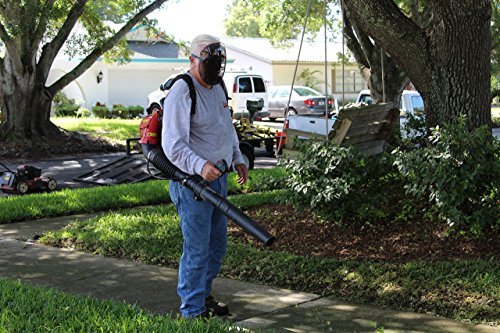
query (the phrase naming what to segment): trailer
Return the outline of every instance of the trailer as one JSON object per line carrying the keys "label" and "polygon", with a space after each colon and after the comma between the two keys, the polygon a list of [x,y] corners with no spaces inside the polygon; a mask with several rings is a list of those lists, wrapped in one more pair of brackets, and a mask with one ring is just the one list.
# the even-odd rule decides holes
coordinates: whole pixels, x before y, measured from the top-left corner
{"label": "trailer", "polygon": [[276,135],[277,131],[267,126],[259,125],[255,125],[251,123],[247,118],[242,118],[233,122],[240,142],[245,142],[249,144],[255,148],[265,148],[267,153],[272,156],[274,156],[274,150],[276,139]]}

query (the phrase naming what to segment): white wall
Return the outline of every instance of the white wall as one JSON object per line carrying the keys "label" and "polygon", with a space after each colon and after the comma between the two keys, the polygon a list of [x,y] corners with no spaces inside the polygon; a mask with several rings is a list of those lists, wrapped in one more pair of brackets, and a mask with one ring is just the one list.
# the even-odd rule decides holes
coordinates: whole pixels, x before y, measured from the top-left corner
{"label": "white wall", "polygon": [[272,85],[273,77],[273,72],[271,63],[267,60],[256,58],[245,53],[230,47],[231,46],[226,46],[227,56],[229,60],[234,60],[233,64],[228,64],[226,71],[233,69],[239,69],[243,68],[249,73],[260,75],[264,78],[268,86]]}
{"label": "white wall", "polygon": [[[83,74],[62,91],[70,98],[79,99],[84,99],[83,105],[90,110],[98,102],[110,106],[114,104],[133,105],[141,105],[146,108],[147,106],[147,95],[158,88],[161,83],[169,76],[180,71],[183,67],[188,66],[188,62],[174,59],[170,62],[159,60],[155,62],[143,62],[139,60],[124,65],[108,64],[99,61],[95,63]],[[49,85],[71,70],[74,66],[78,65],[77,61],[69,61],[61,58],[56,60],[48,78]],[[103,74],[103,81],[97,84],[97,75],[101,70]]]}
{"label": "white wall", "polygon": [[[107,70],[105,65],[99,62],[94,64],[78,78],[62,90],[70,98],[77,99],[75,100],[83,99],[83,105],[89,109],[99,101],[100,102],[107,101],[108,91],[108,87],[106,83],[106,74]],[[70,71],[77,65],[77,61],[69,61],[65,59],[57,59],[54,64],[49,74],[47,85],[51,84]],[[100,71],[104,72],[104,80],[99,85],[97,82],[97,75]]]}

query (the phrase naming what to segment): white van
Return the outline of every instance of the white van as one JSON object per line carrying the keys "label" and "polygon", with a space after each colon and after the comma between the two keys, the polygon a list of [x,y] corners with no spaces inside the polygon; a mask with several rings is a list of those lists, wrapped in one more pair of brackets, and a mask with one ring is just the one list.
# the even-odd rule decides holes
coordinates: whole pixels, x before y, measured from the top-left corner
{"label": "white van", "polygon": [[246,109],[246,100],[251,99],[262,98],[264,103],[263,109],[255,115],[255,119],[269,117],[268,104],[268,94],[265,82],[262,76],[254,74],[250,74],[243,72],[226,72],[223,79],[228,91],[229,103],[233,110],[233,118],[237,119],[241,118],[242,114],[246,117],[248,117],[248,112]]}

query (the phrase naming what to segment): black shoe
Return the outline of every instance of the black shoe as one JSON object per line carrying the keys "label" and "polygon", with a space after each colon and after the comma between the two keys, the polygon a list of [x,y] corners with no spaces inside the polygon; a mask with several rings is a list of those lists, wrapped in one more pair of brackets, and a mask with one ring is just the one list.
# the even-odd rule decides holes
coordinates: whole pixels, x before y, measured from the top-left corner
{"label": "black shoe", "polygon": [[208,309],[206,310],[200,314],[194,317],[197,319],[205,319],[207,320],[211,318],[212,316],[212,314]]}
{"label": "black shoe", "polygon": [[211,295],[206,298],[205,305],[209,313],[212,313],[217,316],[225,316],[229,314],[229,310],[226,304],[219,302],[217,302]]}

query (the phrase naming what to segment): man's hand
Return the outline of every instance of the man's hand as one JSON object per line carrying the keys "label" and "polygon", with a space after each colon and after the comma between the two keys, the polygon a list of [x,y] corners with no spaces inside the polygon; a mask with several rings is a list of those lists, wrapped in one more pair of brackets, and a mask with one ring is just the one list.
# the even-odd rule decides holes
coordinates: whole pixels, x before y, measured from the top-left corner
{"label": "man's hand", "polygon": [[203,167],[201,173],[201,177],[210,182],[215,180],[219,178],[222,174],[211,162],[207,161]]}
{"label": "man's hand", "polygon": [[238,176],[238,180],[237,180],[240,185],[242,185],[246,183],[248,179],[248,170],[245,164],[239,164],[235,166],[235,167],[239,177]]}

